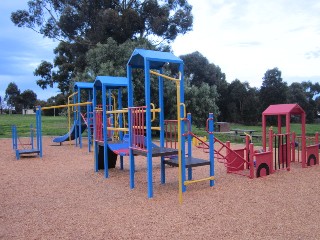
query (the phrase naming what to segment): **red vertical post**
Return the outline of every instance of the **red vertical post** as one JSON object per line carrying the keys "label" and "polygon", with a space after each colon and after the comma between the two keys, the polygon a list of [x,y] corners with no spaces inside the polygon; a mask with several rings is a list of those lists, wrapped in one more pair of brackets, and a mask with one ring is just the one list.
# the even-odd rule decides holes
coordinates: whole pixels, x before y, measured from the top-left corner
{"label": "red vertical post", "polygon": [[287,133],[286,135],[287,141],[286,145],[287,151],[286,162],[287,160],[287,171],[290,171],[291,157],[291,150],[290,152],[291,148],[290,135],[290,133]]}
{"label": "red vertical post", "polygon": [[140,109],[138,108],[136,110],[137,122],[136,131],[137,141],[137,145],[140,149],[141,147],[141,127],[140,129],[141,120]]}
{"label": "red vertical post", "polygon": [[262,115],[262,141],[263,151],[266,151],[266,117],[263,113]]}
{"label": "red vertical post", "polygon": [[[315,144],[317,147],[318,149],[319,147],[318,148],[319,145],[319,134],[317,131],[315,134]],[[317,164],[319,164],[319,157],[317,157],[316,165]]]}
{"label": "red vertical post", "polygon": [[253,143],[250,143],[249,146],[249,153],[250,151],[249,156],[250,172],[250,178],[253,179],[254,177],[254,157],[253,159],[254,155],[254,147]]}
{"label": "red vertical post", "polygon": [[131,115],[132,129],[131,128],[132,134],[132,146],[130,147],[134,147],[135,145],[136,140],[135,137],[135,127],[136,123],[135,112],[133,108],[131,110]]}
{"label": "red vertical post", "polygon": [[168,148],[168,139],[169,135],[168,130],[169,126],[167,121],[165,121],[165,147]]}
{"label": "red vertical post", "polygon": [[178,121],[177,124],[174,124],[174,133],[173,131],[174,137],[174,148],[177,148],[177,144],[178,134]]}
{"label": "red vertical post", "polygon": [[[230,166],[228,165],[229,163],[227,157],[228,156],[230,152],[229,153],[230,145],[230,141],[227,141],[226,144],[227,148],[226,149],[226,153],[225,157],[226,155],[227,166]],[[229,170],[228,171],[229,167],[227,167],[227,173],[231,172]]]}
{"label": "red vertical post", "polygon": [[295,162],[295,147],[296,135],[294,131],[292,134],[291,152],[291,158],[292,162]]}
{"label": "red vertical post", "polygon": [[250,142],[250,138],[247,134],[246,136],[246,145],[245,149],[246,155],[246,159],[248,163],[247,164],[247,168],[248,170],[251,166],[251,162],[250,164],[251,158],[250,159],[251,151],[253,151],[253,147],[252,150],[249,148]]}
{"label": "red vertical post", "polygon": [[[272,159],[273,157],[273,131],[270,127],[269,132],[269,150],[271,153],[271,157]],[[271,166],[270,173],[271,175],[274,171],[273,164],[273,162],[271,158],[271,160],[270,168]]]}
{"label": "red vertical post", "polygon": [[278,115],[278,134],[281,134],[282,133],[281,128],[282,123],[281,119],[281,115]]}
{"label": "red vertical post", "polygon": [[305,168],[306,166],[306,138],[305,133],[306,133],[305,129],[306,117],[304,112],[301,117],[301,122],[302,120],[301,127],[301,143],[302,147],[301,154],[302,167]]}

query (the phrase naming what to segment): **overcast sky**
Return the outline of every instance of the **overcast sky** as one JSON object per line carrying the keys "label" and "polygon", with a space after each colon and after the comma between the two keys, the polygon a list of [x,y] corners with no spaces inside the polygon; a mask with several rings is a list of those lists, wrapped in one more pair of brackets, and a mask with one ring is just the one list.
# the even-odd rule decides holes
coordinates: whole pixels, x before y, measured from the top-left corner
{"label": "overcast sky", "polygon": [[[222,72],[226,73],[227,81],[230,82],[237,78],[242,82],[247,81],[251,86],[260,87],[262,82],[262,78],[267,70],[277,67],[281,70],[283,79],[289,84],[293,81],[303,81],[310,80],[317,83],[320,79],[320,1],[313,0],[188,0],[193,7],[194,22],[193,31],[177,38],[173,45],[174,52],[177,56],[198,51],[208,58],[210,62],[221,67]],[[33,76],[33,72],[42,60],[53,61],[53,50],[57,43],[46,39],[29,29],[25,29],[14,26],[10,19],[11,12],[21,9],[26,9],[27,1],[21,0],[0,0],[1,5],[0,12],[0,96],[4,97],[5,90],[10,82],[15,82],[21,90],[32,89],[41,100],[57,94],[57,89],[42,90],[35,82],[37,78]]]}
{"label": "overcast sky", "polygon": [[277,66],[282,73],[283,80],[287,82],[310,80],[314,82],[320,81],[320,0],[314,0],[203,0],[189,0],[189,4],[193,5],[194,23],[193,31],[177,39],[173,45],[173,51],[178,55],[199,51],[213,63],[221,67],[222,72],[226,73],[227,81],[230,82],[237,78],[242,82],[247,81],[251,86],[260,87],[265,72]]}

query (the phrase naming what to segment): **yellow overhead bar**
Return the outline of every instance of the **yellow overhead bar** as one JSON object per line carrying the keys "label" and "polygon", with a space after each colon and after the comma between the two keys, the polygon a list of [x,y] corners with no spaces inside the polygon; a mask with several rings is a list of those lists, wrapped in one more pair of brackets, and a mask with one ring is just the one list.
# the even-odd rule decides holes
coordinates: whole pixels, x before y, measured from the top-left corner
{"label": "yellow overhead bar", "polygon": [[57,108],[62,108],[74,106],[82,106],[92,104],[92,102],[85,102],[81,103],[69,104],[61,105],[46,107],[42,107],[41,110],[45,110]]}
{"label": "yellow overhead bar", "polygon": [[165,78],[169,80],[176,81],[180,81],[180,79],[173,78],[163,74],[161,74],[157,72],[150,70],[150,73],[161,77]]}

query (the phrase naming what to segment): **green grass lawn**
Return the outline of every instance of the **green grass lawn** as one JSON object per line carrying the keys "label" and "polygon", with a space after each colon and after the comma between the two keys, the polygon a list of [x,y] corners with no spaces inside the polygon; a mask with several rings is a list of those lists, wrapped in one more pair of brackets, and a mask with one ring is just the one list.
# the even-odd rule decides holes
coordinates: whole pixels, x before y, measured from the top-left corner
{"label": "green grass lawn", "polygon": [[[36,115],[24,115],[14,114],[12,115],[0,115],[0,138],[11,138],[11,125],[17,125],[18,136],[29,136],[30,132],[30,124],[36,125]],[[48,136],[58,136],[63,135],[67,133],[69,128],[68,123],[68,118],[64,116],[42,116],[42,134]],[[237,124],[231,124],[229,129],[246,129],[255,130],[254,135],[262,135],[262,126],[249,126]],[[242,138],[235,138],[233,134],[227,133],[215,133],[216,137],[222,141],[243,142]],[[306,124],[306,132],[309,137],[315,134],[315,132],[320,131],[320,124]],[[203,136],[208,136],[208,135],[204,128],[197,128],[193,126],[192,130],[196,135]],[[299,136],[301,132],[301,124],[291,124],[291,131],[295,131]],[[272,130],[277,131],[277,129],[274,125]],[[283,128],[283,133],[286,130]]]}
{"label": "green grass lawn", "polygon": [[[237,143],[243,143],[243,139],[239,136],[235,138],[234,133],[223,133],[215,132],[215,137],[224,142],[229,141]],[[254,135],[261,136],[262,134],[262,126],[253,126],[249,125],[235,124],[231,123],[230,125],[230,129],[237,129],[252,130],[256,131],[252,134]],[[306,124],[306,135],[309,136],[314,136],[315,132],[320,132],[320,124]],[[298,135],[302,134],[301,133],[301,124],[296,123],[292,123],[290,126],[291,128],[291,132],[294,132]],[[206,133],[205,129],[201,128],[192,127],[192,131],[197,135],[200,136],[208,136],[207,131]],[[256,143],[260,144],[261,143],[261,139],[256,140],[258,139],[253,138],[253,142]],[[275,133],[277,133],[277,128],[276,126],[272,126]],[[286,130],[283,126],[282,131],[282,133],[286,132]],[[270,126],[267,126],[268,130]]]}
{"label": "green grass lawn", "polygon": [[[30,125],[31,123],[35,129],[36,125],[36,115],[26,115],[15,114],[11,115],[0,115],[0,138],[11,138],[11,126],[16,124],[17,128],[18,136],[23,137],[30,136]],[[63,116],[42,116],[42,134],[52,136],[58,136],[66,134],[68,131],[68,118]]]}

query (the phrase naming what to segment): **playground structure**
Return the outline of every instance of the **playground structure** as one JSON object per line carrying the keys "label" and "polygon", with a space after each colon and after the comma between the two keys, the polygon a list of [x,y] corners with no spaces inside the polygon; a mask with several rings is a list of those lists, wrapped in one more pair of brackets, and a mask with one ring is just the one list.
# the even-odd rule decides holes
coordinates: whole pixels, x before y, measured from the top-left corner
{"label": "playground structure", "polygon": [[[74,104],[78,104],[82,102],[81,95],[82,97],[82,92],[84,92],[83,96],[87,97],[86,101],[84,102],[90,103],[92,103],[82,107],[86,107],[85,111],[82,111],[81,106],[82,108],[81,104],[76,106],[76,111],[74,111],[74,125],[78,128],[75,132],[76,147],[78,143],[81,149],[82,147],[82,134],[87,128],[88,148],[88,152],[92,151],[91,150],[93,134],[93,109],[92,105],[93,91],[93,83],[81,82],[76,82],[74,86],[74,93],[77,93],[76,94],[73,99]],[[69,124],[69,130],[70,128],[70,123]],[[69,120],[70,121],[70,117]]]}
{"label": "playground structure", "polygon": [[[108,169],[114,167],[117,155],[120,155],[120,164],[122,170],[123,168],[123,157],[129,154],[129,148],[128,141],[124,137],[124,133],[129,129],[124,127],[124,115],[129,109],[122,109],[122,88],[127,88],[128,84],[127,78],[121,77],[97,76],[93,86],[93,106],[94,112],[93,116],[94,128],[94,150],[95,172],[104,167],[104,174],[107,179],[108,175]],[[118,109],[116,109],[116,100],[111,91],[116,89],[118,97]],[[98,106],[97,95],[100,90],[102,98],[102,105]],[[115,139],[116,131],[117,133],[117,139]],[[112,163],[109,167],[109,162]],[[108,98],[106,97],[108,92]]]}
{"label": "playground structure", "polygon": [[[82,132],[87,129],[88,133],[88,152],[93,144],[94,151],[94,170],[104,169],[104,177],[109,178],[109,168],[114,168],[119,154],[120,158],[120,169],[123,169],[124,156],[129,158],[130,189],[135,188],[135,156],[140,155],[146,157],[147,183],[148,198],[153,198],[153,162],[155,157],[160,157],[160,181],[163,185],[166,181],[166,165],[178,167],[179,195],[179,201],[182,202],[182,193],[186,191],[188,185],[203,181],[209,181],[210,186],[214,186],[214,160],[224,164],[228,173],[232,173],[246,176],[250,178],[266,176],[282,169],[289,171],[291,162],[300,161],[303,167],[319,164],[318,148],[319,144],[318,134],[311,138],[305,137],[305,112],[298,104],[287,104],[271,105],[262,114],[262,150],[256,150],[249,135],[245,135],[245,146],[238,148],[231,147],[230,142],[224,143],[214,136],[214,123],[213,114],[209,113],[206,123],[206,130],[208,134],[208,143],[206,138],[195,135],[192,131],[192,125],[191,114],[186,112],[184,101],[183,61],[171,53],[137,49],[132,54],[127,64],[127,77],[97,76],[94,83],[76,83],[72,94],[73,102],[65,105],[37,108],[37,140],[40,156],[42,156],[41,111],[54,108],[74,108],[74,121],[72,127],[70,120],[71,111],[69,109],[69,131],[66,135],[55,138],[54,141],[59,142],[74,140],[82,148]],[[176,100],[177,119],[165,119],[164,98],[163,92],[166,81],[173,81],[176,86]],[[144,74],[144,106],[134,106],[133,83],[134,69],[142,69]],[[292,115],[298,115],[301,119],[301,137],[290,132],[290,119]],[[157,76],[158,82],[158,104],[151,103],[151,75]],[[208,176],[198,179],[193,179],[192,169],[196,167],[209,165]],[[165,75],[163,68],[168,63],[177,65],[179,72],[178,78]],[[278,128],[275,134],[271,128],[267,131],[266,118],[274,115],[278,118]],[[193,157],[192,150],[192,144],[208,153],[208,159],[201,159]],[[154,131],[158,132],[160,142],[154,143],[152,137]],[[286,116],[286,132],[282,133],[282,117]],[[86,91],[87,102],[81,102],[81,91]],[[122,99],[123,89],[127,89],[128,97],[127,102]],[[155,125],[156,114],[158,115],[159,125]],[[86,107],[86,113],[82,112],[84,107]],[[126,102],[127,106],[122,105]]]}
{"label": "playground structure", "polygon": [[[215,151],[217,161],[225,164],[228,173],[234,173],[248,176],[251,178],[265,176],[274,173],[279,170],[285,170],[290,171],[290,165],[292,162],[299,161],[303,167],[319,164],[319,134],[316,132],[314,137],[306,137],[305,128],[305,111],[297,104],[280,104],[276,105],[271,105],[262,113],[262,150],[255,150],[249,135],[246,136],[245,141],[245,147],[243,148],[231,150],[229,141],[225,145],[215,138],[215,145],[220,146]],[[299,116],[301,120],[301,136],[296,137],[296,133],[290,131],[290,122],[291,116]],[[271,127],[267,132],[267,116],[277,116],[278,125],[276,134]],[[282,133],[282,119],[284,116],[286,125],[285,129],[286,133]],[[224,151],[227,154],[219,154]]]}
{"label": "playground structure", "polygon": [[[75,123],[70,128],[68,133],[62,136],[55,137],[52,141],[60,144],[60,146],[62,142],[66,141],[77,140],[81,135],[82,132],[85,130],[84,127],[78,126],[82,122],[77,119],[73,122]],[[37,121],[40,121],[41,123],[41,117],[42,111],[51,109],[66,108],[74,107],[85,106],[92,104],[91,102],[83,102],[81,103],[75,103],[71,104],[59,105],[54,106],[46,107],[37,106],[37,111],[36,115],[37,117]],[[40,135],[40,139],[42,139],[42,134],[41,130],[39,131]],[[78,130],[79,128],[81,131],[81,133],[79,133]],[[76,141],[76,147],[78,144],[78,142]],[[81,144],[80,147],[82,146]]]}
{"label": "playground structure", "polygon": [[[210,160],[197,159],[192,157],[192,146],[191,115],[186,116],[184,103],[183,72],[183,61],[172,54],[147,50],[136,49],[132,55],[128,63],[128,78],[121,77],[101,76],[96,77],[93,87],[94,149],[95,172],[104,167],[104,176],[109,178],[108,169],[114,167],[117,155],[120,155],[120,168],[123,169],[123,157],[128,156],[129,160],[130,182],[130,188],[134,188],[135,161],[134,156],[139,155],[147,157],[147,172],[148,194],[149,198],[153,197],[152,160],[153,157],[160,157],[161,165],[161,183],[165,184],[165,165],[179,166],[179,194],[182,201],[182,192],[186,190],[186,185],[196,182],[203,181],[210,181],[210,186],[214,186],[213,135],[213,117],[211,113],[207,122],[210,142]],[[177,119],[173,120],[164,120],[164,99],[163,92],[164,80],[170,80],[176,82],[177,92]],[[145,105],[141,106],[133,106],[132,68],[137,68],[144,69],[145,81]],[[157,75],[159,84],[159,98],[158,109],[150,100],[150,74]],[[179,64],[180,78],[176,79],[162,74],[162,68],[167,63]],[[202,166],[205,165],[210,165],[209,177],[195,180],[192,180],[192,167]],[[123,108],[122,103],[122,88],[128,89],[128,104],[127,108]],[[159,131],[160,140],[158,145],[152,142],[152,131]],[[169,122],[174,126],[174,133],[164,126]],[[154,121],[157,113],[159,116],[159,126],[154,126]],[[185,150],[185,139],[188,138],[188,151]],[[188,168],[188,180],[186,180],[185,173],[185,168]],[[176,135],[176,139],[171,139],[167,136],[171,135]],[[168,147],[168,144],[173,144],[174,141],[175,147]],[[101,91],[101,101],[97,97]],[[114,94],[116,90],[118,94]]]}
{"label": "playground structure", "polygon": [[[68,108],[68,121],[69,131],[65,135],[54,137],[51,142],[58,143],[62,143],[68,140],[71,145],[71,141],[75,140],[75,146],[82,148],[82,133],[87,129],[88,141],[88,151],[90,152],[92,144],[93,121],[92,98],[93,87],[93,83],[76,82],[74,88],[75,92],[68,97],[68,104],[63,105],[59,105],[47,107],[42,107],[38,106],[36,114],[37,122],[41,122],[42,111],[53,109]],[[81,91],[85,90],[89,101],[81,102]],[[39,133],[40,137],[40,144],[42,144],[42,133],[40,129]],[[81,107],[86,107],[86,112],[82,114]],[[73,115],[73,122],[71,125],[71,112]],[[70,98],[73,98],[73,103],[70,103]]]}
{"label": "playground structure", "polygon": [[[15,150],[16,159],[19,160],[21,155],[25,155],[36,154],[42,158],[42,151],[41,130],[41,122],[38,118],[38,109],[37,112],[36,117],[37,115],[36,124],[36,128],[34,129],[32,123],[30,126],[30,138],[29,136],[30,142],[28,143],[22,143],[20,138],[19,138],[16,125],[12,125],[12,145],[14,152]],[[34,142],[34,132],[36,132],[36,142]]]}
{"label": "playground structure", "polygon": [[[171,53],[139,49],[135,49],[130,58],[127,64],[127,76],[129,84],[128,89],[129,129],[129,140],[130,178],[130,188],[134,188],[134,155],[141,155],[147,157],[147,175],[148,195],[149,199],[153,197],[153,188],[152,169],[153,157],[160,157],[161,165],[161,184],[165,183],[165,164],[174,163],[178,165],[179,170],[179,201],[182,202],[182,194],[186,189],[186,185],[196,182],[203,181],[210,181],[210,186],[214,186],[214,170],[213,141],[210,141],[211,145],[208,164],[210,165],[209,177],[201,179],[186,181],[185,170],[187,165],[190,173],[193,167],[199,166],[198,163],[194,163],[190,151],[188,157],[188,166],[186,162],[185,137],[185,124],[186,114],[184,102],[184,86],[183,61]],[[164,114],[164,98],[163,94],[164,80],[174,81],[176,85],[176,90],[177,102],[176,106],[177,110],[177,149],[165,147]],[[150,74],[158,76],[159,102],[159,128],[154,130],[160,131],[160,140],[159,147],[154,147],[152,140],[151,104],[151,92],[150,88],[151,83]],[[145,106],[134,106],[133,85],[133,69],[141,69],[144,71],[145,85]],[[179,70],[179,78],[170,77],[163,74],[163,68],[166,63],[175,64]],[[209,117],[208,121],[211,128],[209,129],[210,135],[209,139],[213,140],[213,119]],[[177,156],[172,159],[164,160],[168,156]]]}
{"label": "playground structure", "polygon": [[[300,160],[302,167],[304,167],[319,164],[319,142],[318,133],[315,133],[315,137],[306,137],[306,131],[305,127],[306,121],[306,115],[303,109],[297,104],[280,104],[276,105],[271,105],[262,113],[262,131],[263,133],[262,138],[263,150],[266,155],[274,154],[273,162],[271,162],[271,157],[263,157],[257,154],[257,161],[259,160],[258,168],[265,169],[265,174],[272,173],[277,170],[284,169],[290,171],[290,166],[291,162],[295,162],[297,158]],[[301,120],[301,136],[299,136],[300,144],[297,144],[296,134],[290,131],[290,124],[291,116],[298,116]],[[269,129],[269,149],[266,148],[267,136],[266,121],[268,116],[277,116],[278,125],[276,134],[274,134],[272,129]],[[282,118],[285,117],[285,133],[282,133]],[[298,153],[296,153],[296,147],[298,147]]]}

